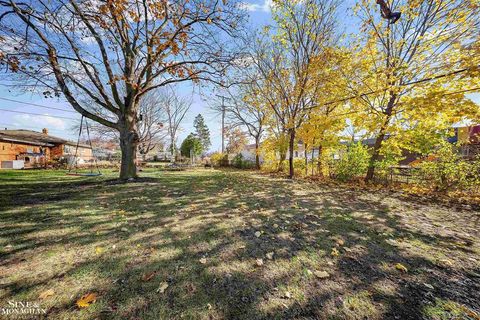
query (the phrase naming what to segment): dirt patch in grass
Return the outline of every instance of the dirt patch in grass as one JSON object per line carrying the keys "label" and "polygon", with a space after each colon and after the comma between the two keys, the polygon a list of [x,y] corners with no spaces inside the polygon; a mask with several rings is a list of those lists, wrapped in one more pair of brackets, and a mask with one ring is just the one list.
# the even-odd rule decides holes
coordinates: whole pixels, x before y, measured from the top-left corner
{"label": "dirt patch in grass", "polygon": [[[48,311],[48,318],[61,319],[347,319],[475,319],[480,312],[480,249],[478,212],[475,208],[451,207],[430,202],[420,202],[380,191],[345,189],[340,186],[318,185],[302,181],[289,181],[248,172],[205,170],[168,172],[146,169],[141,180],[125,184],[112,183],[115,173],[93,178],[72,178],[55,171],[0,173],[0,296],[0,307],[5,307],[8,300],[37,302]],[[86,293],[96,293],[96,302],[85,308],[79,308],[75,302]]]}

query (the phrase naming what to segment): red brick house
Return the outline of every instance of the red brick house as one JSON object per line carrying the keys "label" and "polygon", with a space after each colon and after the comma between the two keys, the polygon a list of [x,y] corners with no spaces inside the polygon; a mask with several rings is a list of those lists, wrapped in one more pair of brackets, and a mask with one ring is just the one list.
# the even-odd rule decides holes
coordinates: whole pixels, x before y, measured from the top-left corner
{"label": "red brick house", "polygon": [[[75,154],[76,142],[69,141],[61,138],[49,135],[47,129],[43,129],[42,132],[38,132],[30,130],[9,130],[0,130],[0,163],[15,160],[23,161],[26,168],[31,167],[40,166],[51,160],[68,159],[72,160]],[[93,160],[93,154],[90,145],[79,144],[78,148],[77,157],[79,163],[89,162]]]}

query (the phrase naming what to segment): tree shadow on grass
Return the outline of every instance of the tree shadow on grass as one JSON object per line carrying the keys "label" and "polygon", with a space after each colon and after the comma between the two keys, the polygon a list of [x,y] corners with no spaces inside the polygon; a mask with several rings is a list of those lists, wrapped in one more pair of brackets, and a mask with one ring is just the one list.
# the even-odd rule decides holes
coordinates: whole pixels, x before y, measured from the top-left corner
{"label": "tree shadow on grass", "polygon": [[[45,257],[44,250],[63,248],[68,251],[78,250],[79,258],[68,265],[33,276],[8,278],[0,287],[6,297],[37,297],[40,291],[51,286],[65,289],[69,294],[45,302],[49,307],[49,319],[66,317],[118,319],[207,318],[237,319],[340,318],[418,319],[422,317],[423,309],[437,298],[450,299],[478,311],[478,279],[468,275],[479,271],[468,266],[441,266],[420,251],[411,250],[401,243],[414,239],[431,248],[450,253],[459,248],[451,244],[454,238],[428,234],[406,226],[399,216],[391,214],[392,209],[381,200],[363,199],[360,193],[337,190],[307,190],[300,197],[295,185],[280,180],[256,179],[244,174],[212,172],[201,176],[185,173],[180,175],[170,174],[148,182],[129,185],[93,184],[61,200],[46,199],[32,208],[10,208],[1,213],[4,225],[12,226],[10,230],[0,231],[0,238],[8,239],[14,248],[2,254],[2,268],[21,266],[20,276],[25,274],[29,260]],[[98,302],[85,310],[78,310],[74,303],[84,292],[98,292]],[[316,278],[314,271],[328,271],[327,279]],[[406,274],[394,267],[397,262],[409,268]],[[162,293],[159,289],[164,281],[169,287]],[[48,192],[60,192],[64,185]],[[95,204],[101,208],[84,208]],[[104,248],[102,252],[96,252],[97,247]],[[339,256],[331,255],[334,248]],[[152,272],[153,278],[145,280]]]}

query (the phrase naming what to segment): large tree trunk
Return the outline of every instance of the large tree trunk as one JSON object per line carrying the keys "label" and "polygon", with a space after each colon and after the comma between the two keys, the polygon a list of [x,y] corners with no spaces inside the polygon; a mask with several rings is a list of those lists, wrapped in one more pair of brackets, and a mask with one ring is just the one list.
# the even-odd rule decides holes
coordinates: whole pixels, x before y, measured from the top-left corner
{"label": "large tree trunk", "polygon": [[291,128],[290,132],[289,151],[289,178],[292,179],[293,179],[294,175],[294,150],[295,134],[295,130]]}
{"label": "large tree trunk", "polygon": [[323,146],[320,145],[318,151],[317,168],[317,172],[320,177],[323,177],[322,159],[323,151]]}
{"label": "large tree trunk", "polygon": [[[120,171],[120,180],[126,180],[133,179],[137,177],[137,166],[136,168],[137,160],[136,155],[137,151],[138,139],[139,141],[138,135],[133,124],[135,120],[124,121],[122,128],[120,130],[120,144],[122,155]],[[134,119],[134,116],[128,118]]]}
{"label": "large tree trunk", "polygon": [[175,139],[172,135],[171,138],[171,146],[170,144],[171,157],[170,161],[171,163],[175,163],[176,161],[176,152]]}
{"label": "large tree trunk", "polygon": [[314,148],[312,148],[311,154],[312,164],[311,174],[313,177],[314,173],[314,166],[313,162],[314,156]]}
{"label": "large tree trunk", "polygon": [[305,176],[308,176],[308,157],[307,144],[304,144],[304,149],[305,165]]}
{"label": "large tree trunk", "polygon": [[380,156],[380,149],[383,141],[385,137],[385,132],[383,128],[382,128],[381,132],[376,138],[371,157],[370,158],[369,165],[365,179],[366,182],[370,181],[373,179],[375,172],[375,164],[378,160]]}
{"label": "large tree trunk", "polygon": [[371,157],[370,158],[369,165],[365,179],[366,183],[370,181],[374,178],[375,170],[375,164],[380,157],[380,150],[383,142],[385,138],[388,126],[392,115],[392,111],[395,104],[396,95],[391,92],[389,101],[386,109],[384,113],[386,117],[384,122],[377,137],[373,148]]}
{"label": "large tree trunk", "polygon": [[255,141],[255,165],[257,170],[260,170],[260,166],[259,149],[259,141],[257,138]]}
{"label": "large tree trunk", "polygon": [[284,163],[286,159],[286,151],[280,150],[279,155],[279,160],[277,172],[282,172],[284,169]]}

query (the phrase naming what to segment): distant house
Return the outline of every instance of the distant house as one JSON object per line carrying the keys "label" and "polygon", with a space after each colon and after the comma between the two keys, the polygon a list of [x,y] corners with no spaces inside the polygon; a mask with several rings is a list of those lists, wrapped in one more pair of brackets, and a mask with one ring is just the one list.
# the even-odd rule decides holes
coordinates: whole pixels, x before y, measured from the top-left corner
{"label": "distant house", "polygon": [[455,128],[455,135],[449,138],[449,142],[453,143],[457,143],[460,147],[459,151],[463,157],[471,159],[480,154],[480,125],[475,125],[469,126]]}
{"label": "distant house", "polygon": [[[239,152],[242,156],[243,159],[250,161],[255,162],[256,154],[256,148],[255,144],[249,144],[244,146],[242,150]],[[294,151],[294,158],[297,159],[303,159],[305,158],[304,147],[303,143],[301,141],[297,143],[297,147]],[[262,162],[263,164],[264,159],[261,153],[259,159],[261,164]],[[312,153],[308,153],[307,156],[310,160],[311,154]],[[287,160],[289,152],[287,149]],[[318,154],[318,149],[315,154],[314,155]],[[279,158],[279,154],[277,154],[278,159]],[[233,158],[234,154],[232,157]]]}
{"label": "distant house", "polygon": [[[458,143],[459,147],[459,153],[466,158],[472,158],[480,154],[480,125],[475,125],[473,126],[461,127],[455,128],[455,135],[447,139],[451,143]],[[308,160],[315,159],[318,157],[318,148],[314,148],[311,151],[310,149],[305,156],[305,147],[302,141],[298,141],[296,148],[294,151],[294,159],[305,159],[306,156]],[[399,161],[399,165],[407,165],[420,158],[420,154],[406,150],[402,150],[402,155],[403,159]],[[371,149],[374,145],[376,140],[375,138],[365,138],[367,139],[356,140],[358,139],[348,141],[344,140],[339,143],[342,145],[347,146],[359,142],[363,145]],[[249,144],[244,147],[240,152],[245,160],[255,161],[255,144]],[[339,159],[342,154],[333,154],[334,159]],[[289,153],[287,149],[287,158],[288,160]],[[263,162],[262,156],[259,161]],[[386,141],[389,137],[388,135],[385,138]]]}
{"label": "distant house", "polygon": [[[12,168],[12,162],[18,163],[22,161],[25,168],[40,166],[51,160],[66,159],[72,162],[74,157],[77,143],[47,134],[49,130],[45,128],[40,132],[29,130],[0,130],[0,160],[2,168]],[[85,163],[93,160],[93,154],[90,145],[79,144],[77,154],[77,159],[78,163]]]}
{"label": "distant house", "polygon": [[[171,148],[168,148],[166,144],[162,143],[158,143],[153,150],[151,150],[148,155],[147,153],[146,160],[155,161],[171,161],[172,159],[172,153],[170,149]],[[179,151],[178,149],[176,150],[177,156],[179,156]]]}
{"label": "distant house", "polygon": [[[480,155],[480,125],[474,125],[472,126],[454,127],[454,135],[448,138],[447,141],[453,144],[457,144],[459,154],[464,158],[469,159],[473,159],[475,156]],[[402,155],[403,159],[399,162],[399,165],[409,165],[415,161],[415,162],[422,157],[422,155],[408,150],[402,150]],[[359,141],[364,145],[372,149],[376,140],[375,138],[367,138]],[[352,142],[345,141],[341,144],[348,145],[352,143]],[[385,140],[389,138],[388,135]],[[356,139],[355,143],[358,142]]]}
{"label": "distant house", "polygon": [[[243,159],[250,161],[255,162],[256,154],[256,148],[255,144],[249,144],[244,146],[240,153],[241,154]],[[260,156],[260,163],[264,162],[263,161],[263,158],[264,157]]]}

